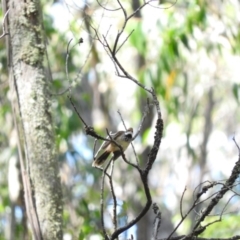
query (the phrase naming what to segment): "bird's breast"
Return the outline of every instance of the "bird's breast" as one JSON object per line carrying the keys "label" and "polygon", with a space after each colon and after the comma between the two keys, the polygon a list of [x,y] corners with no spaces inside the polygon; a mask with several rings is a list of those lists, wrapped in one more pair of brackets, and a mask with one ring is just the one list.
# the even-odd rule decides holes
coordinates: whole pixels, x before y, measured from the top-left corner
{"label": "bird's breast", "polygon": [[[124,152],[126,150],[130,143],[130,141],[127,141],[123,139],[117,139],[119,140],[115,140],[118,145],[122,146]],[[119,147],[114,144],[115,150],[119,150]]]}

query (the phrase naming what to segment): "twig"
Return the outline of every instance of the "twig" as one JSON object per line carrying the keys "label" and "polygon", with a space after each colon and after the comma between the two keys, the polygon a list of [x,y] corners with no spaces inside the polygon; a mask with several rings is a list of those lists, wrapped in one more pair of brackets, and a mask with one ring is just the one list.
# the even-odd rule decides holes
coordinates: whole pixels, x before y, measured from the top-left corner
{"label": "twig", "polygon": [[148,186],[147,176],[145,176],[141,170],[136,166],[137,170],[138,169],[142,182],[143,182],[144,190],[147,200],[146,204],[136,218],[134,219],[124,226],[119,228],[115,231],[113,233],[110,238],[110,240],[113,240],[123,232],[125,231],[137,223],[148,211],[152,203],[152,200],[149,187]]}
{"label": "twig", "polygon": [[112,195],[113,201],[113,220],[114,230],[118,229],[117,228],[117,202],[115,193],[113,184],[112,177],[114,166],[114,159],[111,164],[111,168],[110,172],[109,177],[110,190]]}
{"label": "twig", "polygon": [[104,218],[104,185],[105,175],[109,176],[110,177],[107,173],[107,170],[110,164],[113,159],[113,156],[111,159],[103,170],[102,176],[101,189],[101,203],[100,201],[101,209],[101,221],[102,229],[105,239],[105,240],[109,240],[109,238],[106,231],[105,227]]}
{"label": "twig", "polygon": [[[187,217],[199,203],[200,202],[198,202],[200,198],[206,191],[204,190],[202,190],[197,196],[192,205],[189,209],[186,214],[181,216],[181,219],[174,229],[170,234],[167,239],[167,240],[174,239],[170,236],[172,236],[183,222]],[[186,235],[182,236],[185,237],[185,236]]]}
{"label": "twig", "polygon": [[232,138],[234,142],[238,149],[239,153],[240,156],[240,148],[238,144],[235,139],[235,137]]}
{"label": "twig", "polygon": [[182,219],[183,217],[183,208],[182,210],[183,202],[183,198],[185,193],[187,189],[185,185],[185,188],[182,194],[180,201],[180,212]]}
{"label": "twig", "polygon": [[102,7],[104,10],[109,11],[117,11],[121,9],[122,8],[111,9],[107,8],[101,4],[99,0],[97,0],[97,2],[101,8]]}
{"label": "twig", "polygon": [[127,41],[134,31],[134,28],[130,33],[125,39],[119,47],[117,48],[116,53],[117,55],[118,52],[125,43]]}
{"label": "twig", "polygon": [[74,103],[73,102],[72,97],[69,95],[67,95],[67,96],[71,103],[75,111],[80,119],[84,125],[85,129],[88,129],[89,127],[81,116],[76,107]]}
{"label": "twig", "polygon": [[[194,240],[238,240],[240,239],[240,235],[236,235],[236,236],[228,238],[209,238],[195,237],[194,236]],[[192,240],[193,240],[193,237],[192,239],[186,238],[184,237],[189,237],[185,235],[183,235],[179,236],[170,238],[170,240],[181,240],[185,238],[185,239]],[[160,238],[157,240],[166,240],[169,238]]]}
{"label": "twig", "polygon": [[[211,201],[207,208],[204,211],[202,215],[198,220],[193,228],[194,230],[198,228],[200,224],[205,218],[212,210],[218,203],[228,190],[231,189],[234,183],[238,177],[240,173],[240,156],[239,154],[239,158],[234,167],[232,171],[231,175],[219,192]],[[236,143],[235,141],[235,143],[238,148],[238,149],[240,153],[240,149]]]}
{"label": "twig", "polygon": [[65,68],[67,80],[70,86],[69,87],[68,86],[69,92],[71,87],[70,82],[68,68],[68,62],[70,54],[69,55],[70,51],[69,52],[70,43],[71,43],[73,39],[70,39],[67,46],[67,51],[65,63]]}
{"label": "twig", "polygon": [[159,208],[156,203],[153,203],[153,207],[152,205],[153,210],[156,215],[155,219],[154,220],[154,225],[153,229],[152,240],[157,240],[157,237],[158,233],[161,223],[161,213],[159,209]]}
{"label": "twig", "polygon": [[2,32],[3,30],[2,36],[1,34],[0,39],[7,35],[9,35],[9,33],[5,31],[5,21],[10,9],[8,9],[4,15],[2,27]]}
{"label": "twig", "polygon": [[[172,8],[175,4],[176,6],[177,1],[177,0],[171,4],[171,5],[167,7],[163,7],[153,6],[151,3],[150,5],[150,1],[149,4],[150,6],[157,9],[167,9]],[[158,1],[160,0],[156,0]]]}
{"label": "twig", "polygon": [[133,138],[134,141],[139,134],[142,128],[142,126],[146,118],[148,113],[149,113],[149,107],[153,105],[154,104],[150,104],[148,103],[146,107],[145,105],[145,108],[143,112],[143,116],[141,120],[140,124],[136,133]]}

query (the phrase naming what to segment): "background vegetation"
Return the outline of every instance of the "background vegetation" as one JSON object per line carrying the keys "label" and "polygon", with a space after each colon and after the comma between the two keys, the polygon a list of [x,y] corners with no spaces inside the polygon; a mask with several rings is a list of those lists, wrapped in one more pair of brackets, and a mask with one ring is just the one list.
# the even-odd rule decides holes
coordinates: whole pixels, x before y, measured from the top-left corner
{"label": "background vegetation", "polygon": [[[165,128],[159,153],[149,176],[149,184],[154,202],[156,202],[162,214],[162,221],[159,232],[159,238],[168,237],[181,218],[180,201],[186,186],[182,205],[183,211],[187,211],[194,199],[193,194],[201,190],[199,184],[208,181],[221,183],[229,177],[238,156],[238,150],[232,139],[234,135],[239,144],[240,120],[240,88],[239,73],[240,59],[239,55],[240,49],[239,15],[240,3],[236,0],[222,1],[188,0],[174,2],[161,1],[160,5],[146,6],[130,20],[122,37],[122,41],[134,30],[118,53],[120,61],[128,71],[147,87],[153,86],[160,102]],[[112,131],[124,129],[121,119],[117,111],[121,112],[127,127],[133,127],[136,132],[140,123],[149,96],[132,82],[116,76],[114,65],[96,36],[96,29],[100,36],[107,34],[109,43],[113,44],[114,38],[124,22],[122,11],[116,10],[119,6],[116,1],[75,1],[42,1],[44,25],[48,55],[45,67],[49,78],[59,163],[64,199],[64,239],[101,239],[100,194],[102,172],[92,167],[94,139],[86,135],[83,126],[67,96],[67,90],[71,89],[71,96],[76,107],[88,125],[93,127],[102,136],[106,135],[106,128]],[[10,186],[18,187],[19,177],[17,170],[16,138],[11,109],[8,81],[6,50],[4,37],[0,41],[0,90],[0,197],[0,239],[8,239],[12,230],[11,221],[15,221],[14,234],[16,239],[22,239],[25,231],[21,200],[9,198]],[[118,204],[118,215],[119,225],[124,224],[131,219],[142,209],[146,200],[138,174],[120,158],[115,164],[114,173],[114,183]],[[222,217],[222,221],[210,226],[201,236],[216,238],[240,235],[238,224],[239,218],[239,187],[236,182],[234,191],[225,196],[211,214],[213,215],[205,219],[206,223]],[[148,152],[153,143],[154,128],[156,117],[155,109],[151,109],[142,127],[140,135],[133,143],[141,166],[145,165]],[[146,216],[135,226],[120,236],[120,239],[130,238],[131,233],[135,239],[150,239],[153,227],[154,214],[151,209]],[[178,235],[185,234],[190,230],[208,202],[205,202],[194,210],[177,230]],[[110,219],[112,201],[110,193],[106,192],[105,200],[108,207],[104,214],[108,229],[112,227]],[[136,10],[141,2],[134,0],[121,2],[128,14]],[[133,150],[130,147],[126,153],[128,160],[135,161]],[[83,43],[79,44],[79,38],[83,38]],[[1,12],[1,20],[5,13]],[[66,74],[66,66],[68,70],[68,78]]]}

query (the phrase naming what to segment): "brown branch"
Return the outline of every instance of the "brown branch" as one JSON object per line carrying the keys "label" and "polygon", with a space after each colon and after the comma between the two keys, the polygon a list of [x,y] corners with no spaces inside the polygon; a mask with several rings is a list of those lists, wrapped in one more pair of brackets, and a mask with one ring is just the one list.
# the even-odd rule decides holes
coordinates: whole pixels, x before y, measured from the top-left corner
{"label": "brown branch", "polygon": [[153,146],[149,153],[147,163],[144,172],[145,175],[148,175],[150,170],[151,170],[152,166],[155,161],[157,154],[158,153],[161,142],[163,129],[163,123],[162,119],[158,119],[156,125],[155,138]]}
{"label": "brown branch", "polygon": [[102,229],[105,239],[105,240],[109,240],[109,238],[106,231],[105,227],[104,218],[104,182],[106,174],[109,178],[111,177],[107,174],[107,170],[110,164],[113,159],[113,156],[110,161],[108,163],[104,169],[102,169],[103,173],[102,175],[101,190],[101,199],[100,203],[101,209],[101,221]]}
{"label": "brown branch", "polygon": [[113,233],[110,238],[110,240],[113,240],[118,237],[121,233],[125,231],[137,223],[148,211],[151,206],[152,202],[152,200],[149,187],[148,185],[147,176],[143,174],[143,172],[137,167],[136,167],[138,170],[144,187],[144,191],[147,199],[146,205],[144,206],[142,210],[137,217],[124,226],[119,228],[115,231]]}
{"label": "brown branch", "polygon": [[119,47],[117,48],[116,53],[117,55],[117,53],[125,43],[127,41],[134,31],[134,28],[130,33],[125,39]]}
{"label": "brown branch", "polygon": [[198,204],[199,206],[199,200],[203,194],[205,194],[207,190],[205,190],[210,188],[210,186],[209,184],[209,188],[203,188],[202,191],[201,191],[197,194],[196,198],[193,203],[191,207],[189,209],[186,214],[181,216],[181,219],[174,229],[168,237],[167,240],[174,239],[171,236],[176,232],[179,227],[188,216],[194,209]]}
{"label": "brown branch", "polygon": [[111,168],[109,176],[110,191],[112,195],[113,201],[113,220],[114,230],[118,229],[117,228],[117,202],[115,193],[113,184],[112,177],[114,166],[114,159],[111,164]]}
{"label": "brown branch", "polygon": [[104,10],[109,11],[117,11],[121,9],[122,8],[111,9],[107,8],[101,4],[99,0],[97,0],[97,2],[101,8],[102,7]]}
{"label": "brown branch", "polygon": [[[163,127],[162,120],[163,119],[158,119],[156,124],[156,128],[154,144],[148,158],[148,163],[146,168],[143,172],[138,166],[135,165],[135,167],[138,171],[140,175],[142,183],[143,183],[144,190],[147,200],[146,204],[142,210],[137,217],[124,226],[116,230],[112,235],[110,239],[110,240],[114,240],[117,236],[131,227],[137,223],[148,211],[152,203],[152,200],[148,184],[148,174],[154,161],[155,161],[156,155],[159,149],[159,147],[161,140],[161,135]],[[124,153],[122,153],[122,158],[123,156],[124,161],[128,162],[125,157]]]}
{"label": "brown branch", "polygon": [[[143,186],[146,197],[146,203],[142,210],[138,214],[135,218],[124,226],[119,228],[115,230],[109,238],[111,240],[116,239],[120,234],[128,229],[137,223],[148,211],[152,204],[152,200],[148,184],[148,175],[155,161],[158,152],[162,137],[163,129],[163,122],[160,109],[159,103],[157,97],[153,88],[147,88],[141,83],[127,72],[120,62],[116,56],[117,53],[122,47],[129,38],[129,35],[118,48],[119,41],[122,34],[125,29],[128,22],[133,16],[150,2],[153,0],[145,2],[137,9],[131,15],[127,16],[127,13],[120,0],[117,1],[123,13],[124,17],[124,21],[123,25],[121,29],[117,34],[114,41],[113,47],[111,48],[109,43],[107,39],[106,40],[106,35],[102,35],[103,40],[100,39],[98,34],[96,30],[95,31],[96,35],[112,61],[116,70],[116,75],[122,78],[125,78],[133,82],[151,95],[153,99],[153,105],[155,106],[157,113],[157,117],[156,128],[153,146],[149,153],[146,166],[143,171],[138,165],[133,164],[127,160],[125,156],[121,146],[117,145],[121,151],[122,159],[127,163],[138,170]],[[143,121],[146,116],[144,113],[143,119],[140,125],[139,130],[135,136],[135,137],[139,134]],[[148,106],[149,109],[149,103]]]}
{"label": "brown branch", "polygon": [[[228,238],[209,238],[195,237],[194,236],[194,240],[239,240],[240,239],[240,235],[238,235]],[[180,236],[170,238],[170,240],[182,240],[187,238],[183,238],[188,236],[184,235],[182,235]],[[166,240],[169,238],[160,238],[157,240]],[[193,239],[187,239],[189,240],[193,240]]]}
{"label": "brown branch", "polygon": [[152,205],[153,210],[156,215],[154,220],[154,224],[152,238],[153,240],[157,240],[157,237],[158,233],[161,223],[161,213],[159,209],[159,208],[156,203],[153,203],[153,207]]}
{"label": "brown branch", "polygon": [[231,174],[231,175],[224,185],[215,197],[213,198],[208,206],[203,212],[201,216],[196,223],[193,229],[197,229],[202,221],[204,221],[205,217],[209,215],[213,208],[217,205],[220,200],[225,194],[230,189],[232,188],[234,183],[238,177],[240,173],[240,149],[235,140],[234,138],[234,140],[236,145],[239,151],[239,158],[237,162],[236,162]]}

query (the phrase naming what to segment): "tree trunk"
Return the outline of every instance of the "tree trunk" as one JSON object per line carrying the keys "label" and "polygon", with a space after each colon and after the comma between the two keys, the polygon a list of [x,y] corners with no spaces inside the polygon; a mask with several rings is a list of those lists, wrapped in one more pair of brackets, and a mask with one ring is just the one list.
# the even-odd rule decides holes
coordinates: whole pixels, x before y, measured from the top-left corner
{"label": "tree trunk", "polygon": [[[62,239],[62,196],[60,180],[58,174],[58,164],[56,156],[56,151],[53,124],[52,124],[50,96],[48,87],[48,80],[45,75],[44,70],[43,63],[46,52],[44,41],[43,27],[40,2],[39,0],[9,0],[6,4],[7,8],[10,9],[8,16],[8,30],[9,34],[8,41],[9,67],[9,82],[12,95],[13,111],[15,113],[16,125],[19,135],[19,144],[18,149],[21,151],[20,156],[24,160],[27,167],[27,174],[22,167],[23,180],[25,183],[24,187],[26,206],[32,201],[32,208],[27,206],[28,216],[32,230],[35,239]],[[31,224],[32,212],[35,212],[37,225]],[[32,186],[27,189],[26,179],[27,179]]]}

